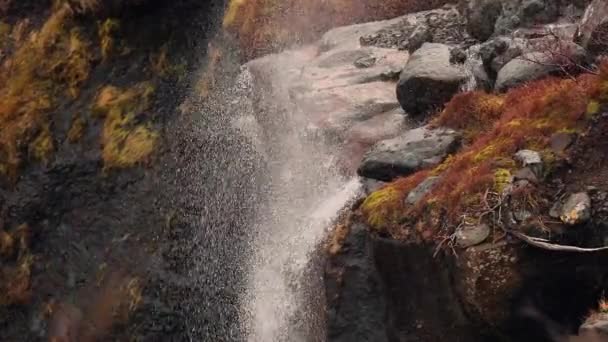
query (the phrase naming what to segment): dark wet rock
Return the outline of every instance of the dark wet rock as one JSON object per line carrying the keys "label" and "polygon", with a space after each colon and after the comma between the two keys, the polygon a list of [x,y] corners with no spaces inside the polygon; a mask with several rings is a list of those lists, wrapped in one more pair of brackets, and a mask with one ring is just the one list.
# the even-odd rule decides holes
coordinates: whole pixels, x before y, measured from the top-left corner
{"label": "dark wet rock", "polygon": [[472,90],[479,89],[484,91],[489,92],[493,91],[494,87],[494,80],[488,73],[480,60],[469,61],[467,66],[472,77],[475,83],[471,85],[471,79],[469,79],[469,83],[465,86],[467,90]]}
{"label": "dark wet rock", "polygon": [[440,180],[441,178],[437,176],[433,176],[426,179],[417,186],[410,192],[406,198],[406,202],[410,204],[410,205],[414,205],[418,203],[426,195],[427,195]]}
{"label": "dark wet rock", "polygon": [[458,245],[463,248],[466,248],[481,244],[483,242],[487,239],[490,233],[490,227],[485,224],[481,224],[473,226],[465,226],[460,229],[456,231],[456,241]]}
{"label": "dark wet rock", "polygon": [[560,217],[561,221],[567,224],[572,226],[582,224],[587,222],[591,217],[591,200],[589,196],[586,192],[581,192],[570,195],[566,200],[562,206],[560,210]]}
{"label": "dark wet rock", "polygon": [[608,2],[601,0],[593,0],[586,10],[580,24],[576,39],[589,53],[595,56],[606,52],[608,39]]}
{"label": "dark wet rock", "polygon": [[465,314],[452,288],[449,269],[442,259],[433,257],[433,248],[424,245],[406,244],[390,239],[378,237],[369,233],[365,226],[355,223],[345,241],[342,253],[328,261],[325,272],[328,313],[327,341],[334,342],[369,341],[379,342],[396,341],[482,341],[481,337]]}
{"label": "dark wet rock", "polygon": [[461,48],[454,48],[450,50],[450,63],[453,64],[464,64],[467,60],[467,54],[465,50]]}
{"label": "dark wet rock", "polygon": [[575,135],[570,133],[564,132],[559,132],[551,135],[550,142],[551,150],[555,153],[559,155],[563,154],[572,144],[575,138]]}
{"label": "dark wet rock", "polygon": [[458,133],[449,129],[431,129],[424,127],[411,130],[395,138],[382,141],[375,145],[365,156],[358,170],[359,175],[370,178],[385,181],[389,181],[399,176],[404,176],[412,173],[422,168],[439,164],[446,156],[457,148],[460,142],[460,137]]}
{"label": "dark wet rock", "polygon": [[406,50],[410,53],[412,53],[419,49],[425,43],[433,41],[433,33],[427,25],[420,25],[416,27],[407,40],[405,45],[401,44],[400,49]]}
{"label": "dark wet rock", "polygon": [[363,178],[362,182],[363,186],[363,189],[366,194],[370,194],[376,191],[388,183],[385,182],[368,178]]}
{"label": "dark wet rock", "polygon": [[493,35],[496,22],[502,11],[502,0],[473,0],[471,1],[463,1],[463,5],[467,22],[467,30],[471,36],[481,41],[485,41]]}
{"label": "dark wet rock", "polygon": [[514,180],[526,180],[532,183],[538,183],[538,178],[535,172],[534,173],[530,167],[524,167],[524,168],[517,170],[513,175]]}
{"label": "dark wet rock", "polygon": [[520,56],[523,50],[521,46],[523,45],[523,40],[519,40],[502,37],[498,37],[482,44],[479,49],[479,56],[483,64],[485,70],[492,79],[496,79],[497,73],[503,66],[514,58]]}
{"label": "dark wet rock", "polygon": [[328,341],[344,342],[357,341],[375,341],[382,342],[389,341],[387,334],[387,321],[384,316],[388,305],[383,292],[382,281],[378,272],[371,253],[372,240],[365,226],[356,224],[351,227],[350,232],[343,244],[342,252],[335,261],[336,265],[329,265],[326,269],[326,294],[328,305],[327,320],[328,318],[327,337]]}
{"label": "dark wet rock", "polygon": [[450,64],[450,50],[447,45],[432,43],[426,43],[418,50],[413,54],[401,73],[399,82],[397,86],[397,97],[402,107],[408,114],[415,115],[421,115],[440,107],[459,91],[460,87],[466,82],[468,78],[466,73],[462,67]]}

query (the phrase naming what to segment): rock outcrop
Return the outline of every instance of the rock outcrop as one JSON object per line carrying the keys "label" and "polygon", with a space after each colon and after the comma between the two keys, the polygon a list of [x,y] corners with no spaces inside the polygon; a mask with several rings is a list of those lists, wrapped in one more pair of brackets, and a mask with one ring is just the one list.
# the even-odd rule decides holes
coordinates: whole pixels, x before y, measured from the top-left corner
{"label": "rock outcrop", "polygon": [[389,181],[400,176],[405,176],[423,168],[430,167],[439,164],[446,156],[457,148],[461,139],[455,131],[446,129],[430,129],[426,127],[416,128],[392,139],[384,140],[375,145],[365,156],[358,170],[360,176],[385,181]]}
{"label": "rock outcrop", "polygon": [[447,45],[432,43],[426,43],[420,49],[413,53],[408,62],[401,73],[397,89],[397,98],[403,109],[411,115],[418,116],[439,108],[460,90],[461,86],[467,81],[468,77],[461,65],[450,64],[450,49]]}

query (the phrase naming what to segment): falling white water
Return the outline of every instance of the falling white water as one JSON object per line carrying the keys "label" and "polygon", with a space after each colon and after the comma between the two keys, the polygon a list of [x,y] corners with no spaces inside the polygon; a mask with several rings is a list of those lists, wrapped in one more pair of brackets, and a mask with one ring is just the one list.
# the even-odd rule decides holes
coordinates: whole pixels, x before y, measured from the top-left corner
{"label": "falling white water", "polygon": [[[279,72],[273,74],[273,85],[276,92],[267,96],[272,100],[271,107],[280,107],[280,115],[274,114],[280,124],[262,125],[254,119],[258,113],[246,113],[254,107],[245,99],[250,98],[252,89],[259,91],[252,83],[252,75],[245,70],[239,79],[240,94],[238,107],[246,114],[237,119],[236,124],[267,159],[268,175],[264,188],[268,189],[267,200],[259,203],[258,217],[251,227],[253,233],[252,252],[248,265],[247,289],[242,302],[242,318],[248,341],[256,342],[279,341],[312,341],[320,339],[324,334],[323,328],[318,326],[322,309],[309,304],[306,297],[312,283],[320,284],[321,270],[311,272],[312,262],[338,213],[361,191],[359,178],[346,178],[337,171],[332,148],[320,142],[305,129],[308,125],[306,116],[293,106],[285,90],[288,85],[285,77]],[[323,288],[316,288],[314,296],[324,296]],[[287,65],[282,70],[290,69]]]}
{"label": "falling white water", "polygon": [[[250,315],[249,341],[306,341],[312,339],[311,335],[317,336],[323,332],[300,331],[301,336],[294,336],[298,331],[289,325],[295,320],[304,325],[308,324],[300,320],[315,319],[316,312],[307,312],[301,300],[302,293],[297,292],[305,285],[299,282],[306,281],[305,273],[310,264],[311,255],[325,236],[329,225],[339,212],[356,194],[359,188],[359,180],[353,179],[348,182],[324,199],[320,198],[316,208],[301,208],[296,212],[289,210],[294,216],[292,221],[288,216],[282,217],[280,206],[274,209],[273,217],[275,221],[268,224],[260,223],[257,228],[266,230],[257,242],[257,254],[252,269],[247,307]],[[323,296],[322,292],[317,296]]]}

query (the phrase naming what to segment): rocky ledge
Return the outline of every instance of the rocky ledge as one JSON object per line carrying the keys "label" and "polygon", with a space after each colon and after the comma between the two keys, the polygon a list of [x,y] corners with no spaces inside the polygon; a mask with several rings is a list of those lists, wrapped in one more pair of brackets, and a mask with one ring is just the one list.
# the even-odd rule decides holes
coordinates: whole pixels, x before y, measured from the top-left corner
{"label": "rocky ledge", "polygon": [[608,75],[602,60],[603,14],[608,8],[604,1],[479,1],[467,1],[389,20],[336,28],[306,47],[260,58],[245,65],[244,71],[255,94],[274,94],[273,102],[260,95],[251,104],[259,116],[246,121],[253,125],[280,125],[279,114],[301,113],[306,134],[333,145],[345,173],[363,176],[366,193],[338,223],[331,239],[325,271],[329,341],[483,341],[496,338],[517,341],[549,341],[603,334],[604,316],[588,312],[600,310],[608,274],[604,258],[608,186],[600,179],[607,173],[605,135],[608,119],[602,85]]}

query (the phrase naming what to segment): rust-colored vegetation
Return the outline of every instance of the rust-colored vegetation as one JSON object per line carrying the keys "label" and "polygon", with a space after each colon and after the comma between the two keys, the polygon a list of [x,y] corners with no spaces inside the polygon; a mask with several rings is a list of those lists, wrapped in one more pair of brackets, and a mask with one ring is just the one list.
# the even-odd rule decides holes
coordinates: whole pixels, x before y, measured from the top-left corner
{"label": "rust-colored vegetation", "polygon": [[28,35],[23,35],[23,25],[16,25],[7,36],[9,48],[15,52],[0,66],[0,142],[0,175],[14,181],[22,164],[28,159],[46,161],[55,148],[51,131],[52,120],[50,113],[62,98],[74,98],[78,96],[80,87],[88,78],[91,66],[90,46],[81,31],[73,25],[72,13],[66,6],[55,10],[40,29],[31,31]]}
{"label": "rust-colored vegetation", "polygon": [[61,341],[76,340],[86,342],[98,341],[107,338],[113,327],[118,324],[124,324],[141,304],[143,286],[140,278],[130,276],[119,270],[106,275],[92,286],[85,287],[77,297],[76,304],[52,302],[47,306],[46,315],[50,317],[48,337],[50,341]]}
{"label": "rust-colored vegetation", "polygon": [[[437,232],[442,226],[456,226],[464,217],[475,218],[485,209],[483,196],[488,190],[499,194],[510,181],[510,176],[518,166],[513,156],[519,149],[530,149],[538,151],[548,160],[555,158],[549,147],[551,135],[558,132],[584,132],[591,118],[608,99],[608,66],[604,65],[599,76],[586,74],[574,79],[551,78],[533,82],[500,95],[492,95],[479,92],[461,94],[453,98],[435,120],[434,124],[454,128],[465,132],[466,144],[462,150],[448,158],[433,170],[425,170],[405,178],[398,179],[369,196],[362,205],[362,213],[371,227],[389,232],[396,235],[415,223],[419,231]],[[407,206],[404,200],[410,190],[426,178],[428,174],[437,175],[442,178],[428,195],[417,206]]]}
{"label": "rust-colored vegetation", "polygon": [[31,296],[31,268],[33,264],[34,258],[29,249],[30,241],[30,231],[28,225],[22,225],[11,231],[6,231],[0,226],[0,307],[6,306],[27,304]]}
{"label": "rust-colored vegetation", "polygon": [[148,124],[138,123],[150,104],[150,100],[155,88],[149,83],[140,83],[128,89],[122,89],[111,86],[107,86],[101,89],[96,98],[93,108],[95,114],[105,120],[101,138],[102,146],[102,155],[106,169],[129,167],[147,161],[155,146],[158,134],[152,130]]}
{"label": "rust-colored vegetation", "polygon": [[386,0],[382,1],[370,0],[231,0],[227,9],[224,21],[224,27],[230,31],[236,33],[246,57],[251,58],[279,50],[294,43],[300,43],[310,41],[329,29],[337,26],[395,17],[407,13],[434,8],[451,1],[445,0]]}

